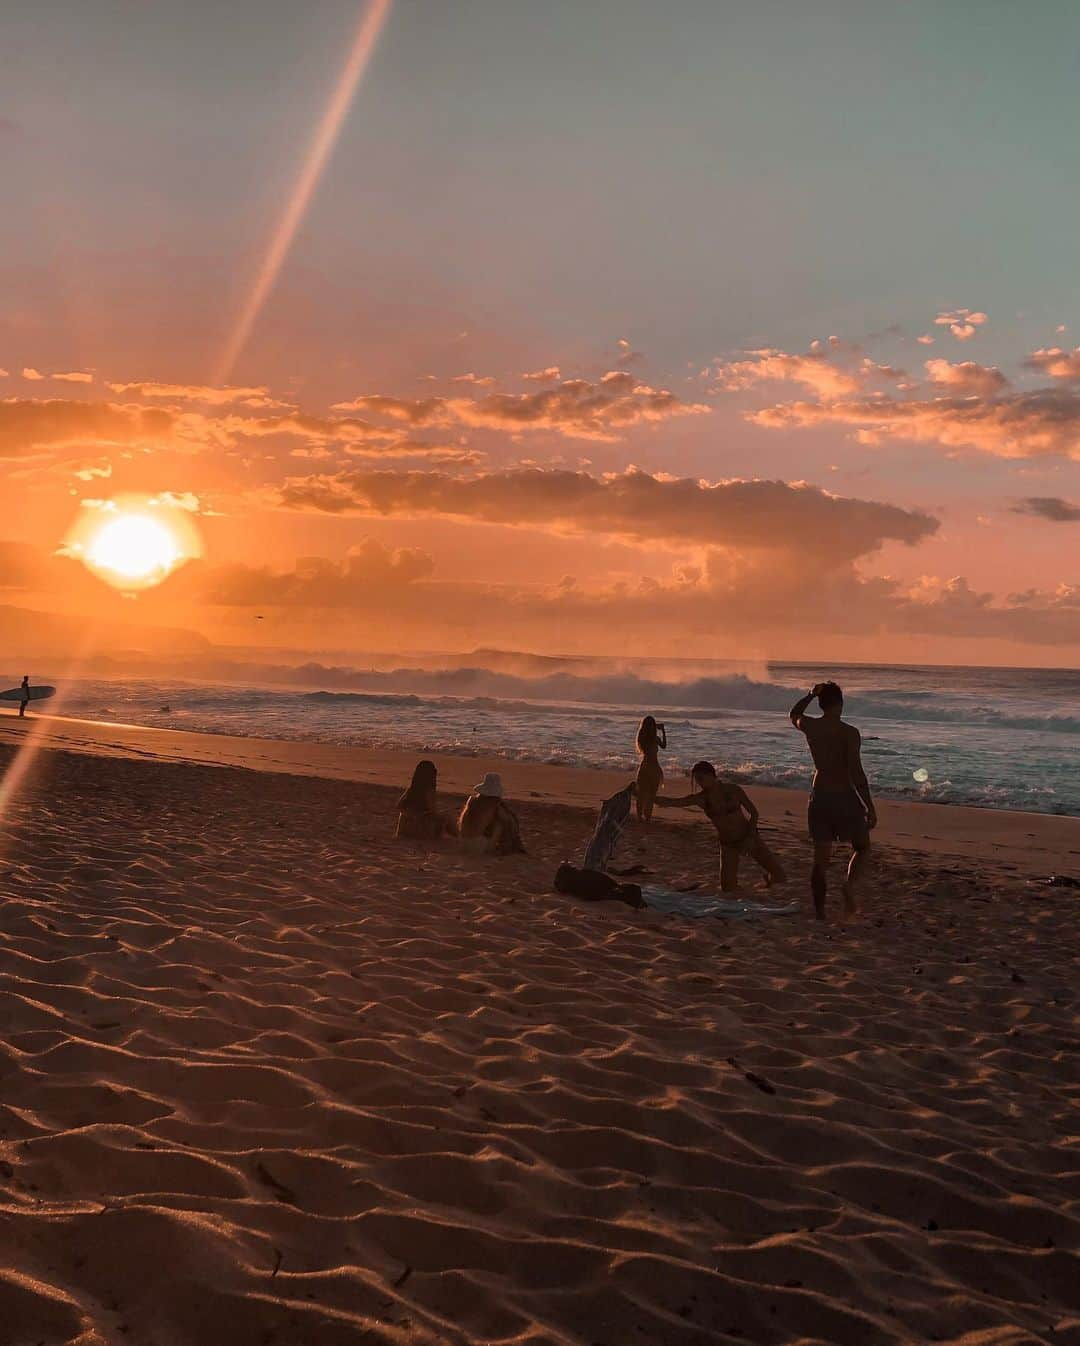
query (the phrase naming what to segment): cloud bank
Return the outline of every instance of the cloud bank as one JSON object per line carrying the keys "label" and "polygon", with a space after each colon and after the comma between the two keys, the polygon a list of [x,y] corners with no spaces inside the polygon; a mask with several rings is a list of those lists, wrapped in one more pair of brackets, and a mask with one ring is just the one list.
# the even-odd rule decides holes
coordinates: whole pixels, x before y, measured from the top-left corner
{"label": "cloud bank", "polygon": [[[685,402],[672,392],[650,387],[622,368],[605,374],[600,380],[568,379],[551,388],[529,393],[493,393],[477,398],[444,398],[406,399],[367,394],[333,406],[335,411],[354,411],[419,427],[456,425],[509,432],[549,431],[580,439],[610,441],[627,428],[648,424],[658,424],[676,418],[709,414],[707,405]],[[531,375],[536,380],[556,371],[552,369]]]}
{"label": "cloud bank", "polygon": [[836,496],[808,484],[777,481],[736,480],[712,484],[692,479],[667,478],[633,469],[604,477],[558,469],[526,468],[465,478],[438,472],[358,471],[291,479],[280,492],[280,503],[291,509],[417,518],[426,516],[584,534],[601,534],[637,543],[660,541],[677,544],[803,552],[818,561],[846,562],[873,552],[888,540],[913,545],[934,533],[939,525],[930,515],[883,503]]}

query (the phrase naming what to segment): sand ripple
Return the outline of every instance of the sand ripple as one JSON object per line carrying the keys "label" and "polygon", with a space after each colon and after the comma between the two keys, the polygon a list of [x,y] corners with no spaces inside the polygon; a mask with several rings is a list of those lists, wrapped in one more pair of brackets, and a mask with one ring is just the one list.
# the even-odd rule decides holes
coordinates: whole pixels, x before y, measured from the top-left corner
{"label": "sand ripple", "polygon": [[[981,1346],[1080,1340],[1076,1126],[1077,899],[985,865],[977,873],[910,856],[880,865],[863,924],[849,931],[801,920],[759,927],[696,924],[569,902],[547,891],[551,872],[588,830],[582,815],[537,804],[524,810],[533,856],[491,863],[389,843],[391,791],[333,781],[48,754],[0,828],[0,995],[5,1029],[0,1051],[0,1338],[6,1343],[143,1343],[147,1346],[352,1346],[356,1343],[513,1343],[517,1346],[701,1346],[730,1342],[910,1343],[935,1340]],[[714,861],[703,833],[660,826],[643,856],[669,879],[711,878]],[[778,848],[801,871],[803,842],[791,831]]]}

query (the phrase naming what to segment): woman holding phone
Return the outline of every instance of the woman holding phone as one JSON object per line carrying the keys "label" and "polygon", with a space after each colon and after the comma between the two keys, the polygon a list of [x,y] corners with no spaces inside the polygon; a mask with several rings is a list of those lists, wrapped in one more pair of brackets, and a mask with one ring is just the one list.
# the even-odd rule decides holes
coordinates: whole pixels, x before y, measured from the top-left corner
{"label": "woman holding phone", "polygon": [[658,723],[652,715],[645,715],[638,729],[636,742],[641,761],[636,779],[636,807],[638,819],[646,824],[650,822],[657,794],[663,786],[664,774],[659,761],[659,751],[667,749],[666,726]]}

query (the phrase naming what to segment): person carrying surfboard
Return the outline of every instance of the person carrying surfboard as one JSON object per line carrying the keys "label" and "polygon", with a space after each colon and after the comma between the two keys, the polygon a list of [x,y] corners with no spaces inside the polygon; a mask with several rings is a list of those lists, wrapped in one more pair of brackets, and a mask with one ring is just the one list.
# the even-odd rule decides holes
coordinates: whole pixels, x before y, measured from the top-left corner
{"label": "person carrying surfboard", "polygon": [[0,690],[0,706],[17,703],[19,707],[18,714],[20,718],[24,717],[28,707],[31,702],[35,703],[50,698],[55,695],[57,688],[39,684],[31,685],[29,675],[25,675],[18,686]]}

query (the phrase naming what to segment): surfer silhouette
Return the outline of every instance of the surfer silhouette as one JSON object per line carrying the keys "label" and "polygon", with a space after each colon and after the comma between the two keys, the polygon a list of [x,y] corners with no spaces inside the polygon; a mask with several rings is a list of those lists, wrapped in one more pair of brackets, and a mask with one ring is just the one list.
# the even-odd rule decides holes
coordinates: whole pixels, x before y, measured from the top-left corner
{"label": "surfer silhouette", "polygon": [[25,675],[21,682],[20,689],[22,693],[22,698],[20,702],[19,715],[20,719],[25,716],[26,709],[30,700],[30,692],[29,675]]}

